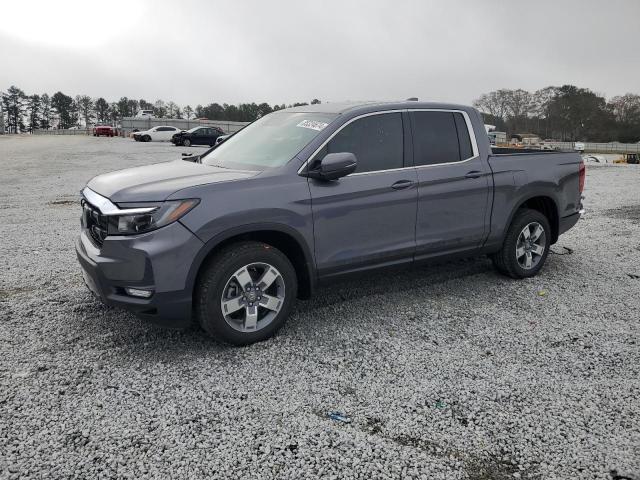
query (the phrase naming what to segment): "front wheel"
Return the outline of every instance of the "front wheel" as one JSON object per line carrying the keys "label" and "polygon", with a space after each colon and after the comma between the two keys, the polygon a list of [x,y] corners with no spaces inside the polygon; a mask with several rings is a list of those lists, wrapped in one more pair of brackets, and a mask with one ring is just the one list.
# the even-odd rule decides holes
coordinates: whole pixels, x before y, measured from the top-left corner
{"label": "front wheel", "polygon": [[184,147],[190,147],[191,145],[191,141],[188,139],[184,139],[182,143]]}
{"label": "front wheel", "polygon": [[297,280],[295,270],[288,258],[279,250],[265,243],[249,241],[232,245],[222,250],[208,263],[199,277],[194,298],[196,319],[207,333],[216,339],[235,345],[244,345],[264,340],[272,336],[285,323],[297,295]]}
{"label": "front wheel", "polygon": [[507,231],[501,250],[492,256],[492,260],[497,270],[503,274],[518,279],[535,276],[542,268],[548,255],[551,242],[551,229],[547,218],[541,213],[535,210],[527,209],[521,209],[515,215]]}
{"label": "front wheel", "polygon": [[149,142],[151,141],[151,137],[149,135],[145,135],[143,138],[144,143],[145,142]]}

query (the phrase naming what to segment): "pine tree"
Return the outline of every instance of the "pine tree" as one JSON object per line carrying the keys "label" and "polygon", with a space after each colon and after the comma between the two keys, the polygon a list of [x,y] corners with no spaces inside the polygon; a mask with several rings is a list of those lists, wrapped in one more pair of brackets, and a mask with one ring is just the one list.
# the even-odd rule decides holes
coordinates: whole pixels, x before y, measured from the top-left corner
{"label": "pine tree", "polygon": [[57,129],[65,129],[69,128],[75,124],[74,106],[74,102],[72,97],[66,95],[59,91],[55,93],[51,99],[51,106],[55,109],[58,116],[58,122]]}
{"label": "pine tree", "polygon": [[40,128],[41,103],[41,99],[39,95],[35,94],[28,97],[28,116],[29,120],[28,127],[30,131],[36,130]]}
{"label": "pine tree", "polygon": [[3,104],[6,116],[7,116],[7,126],[9,133],[18,133],[24,129],[23,117],[25,109],[25,105],[26,95],[22,90],[15,86],[11,86],[2,97]]}
{"label": "pine tree", "polygon": [[100,97],[95,102],[95,111],[97,118],[97,122],[101,124],[108,123],[109,121],[109,104],[104,98]]}
{"label": "pine tree", "polygon": [[52,127],[51,126],[52,110],[51,99],[48,94],[45,93],[40,96],[41,110],[40,128],[46,130]]}

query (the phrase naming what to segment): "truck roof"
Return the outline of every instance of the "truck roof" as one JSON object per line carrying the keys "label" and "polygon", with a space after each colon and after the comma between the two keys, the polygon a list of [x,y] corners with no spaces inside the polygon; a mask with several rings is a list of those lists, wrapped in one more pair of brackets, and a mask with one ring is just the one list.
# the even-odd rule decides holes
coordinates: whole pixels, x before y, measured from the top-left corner
{"label": "truck roof", "polygon": [[463,105],[446,103],[432,102],[407,101],[395,102],[376,102],[372,101],[370,102],[326,103],[322,104],[299,106],[286,109],[287,112],[322,113],[333,113],[337,114],[352,113],[366,113],[370,111],[404,109],[441,109],[464,110],[470,110],[471,107]]}

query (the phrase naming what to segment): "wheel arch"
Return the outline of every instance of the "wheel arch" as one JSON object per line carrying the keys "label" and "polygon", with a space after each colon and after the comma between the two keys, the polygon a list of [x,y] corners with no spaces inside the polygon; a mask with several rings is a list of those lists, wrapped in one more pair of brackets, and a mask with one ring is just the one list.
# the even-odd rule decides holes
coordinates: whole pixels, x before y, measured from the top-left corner
{"label": "wheel arch", "polygon": [[559,235],[559,219],[558,204],[552,196],[543,194],[541,195],[532,195],[521,200],[513,210],[510,215],[507,223],[507,227],[510,225],[517,211],[524,208],[535,210],[543,214],[549,222],[551,229],[551,244],[555,244],[557,242]]}
{"label": "wheel arch", "polygon": [[196,257],[190,269],[188,276],[188,287],[193,294],[199,276],[207,262],[222,248],[237,242],[251,240],[267,243],[283,252],[289,259],[293,265],[298,279],[298,297],[304,299],[309,298],[315,289],[316,283],[316,277],[315,264],[309,247],[301,234],[286,225],[276,224],[253,224],[231,229],[215,236],[207,242]]}

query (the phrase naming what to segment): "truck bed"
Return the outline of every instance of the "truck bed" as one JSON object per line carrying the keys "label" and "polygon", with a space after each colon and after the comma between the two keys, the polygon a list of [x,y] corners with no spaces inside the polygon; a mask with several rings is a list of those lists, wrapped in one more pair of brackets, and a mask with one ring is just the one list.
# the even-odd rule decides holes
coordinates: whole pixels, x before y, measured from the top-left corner
{"label": "truck bed", "polygon": [[547,199],[553,201],[549,205],[549,215],[551,222],[555,227],[556,239],[566,218],[576,216],[582,207],[579,186],[579,171],[582,160],[581,156],[576,152],[545,151],[521,149],[500,149],[498,153],[493,153],[487,157],[492,173],[494,190],[491,220],[491,234],[501,237],[513,214],[513,206],[521,204],[523,199]]}

